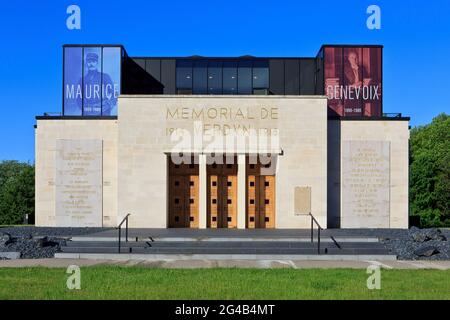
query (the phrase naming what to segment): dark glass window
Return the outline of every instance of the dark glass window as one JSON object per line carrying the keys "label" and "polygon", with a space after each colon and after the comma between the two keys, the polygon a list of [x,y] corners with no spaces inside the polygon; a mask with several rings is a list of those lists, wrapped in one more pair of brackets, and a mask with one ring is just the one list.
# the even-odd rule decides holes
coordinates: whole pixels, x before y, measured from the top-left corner
{"label": "dark glass window", "polygon": [[207,83],[207,68],[208,62],[204,60],[194,61],[193,72],[193,94],[207,94],[208,90]]}
{"label": "dark glass window", "polygon": [[237,94],[237,62],[233,61],[224,61],[223,64],[223,94]]}
{"label": "dark glass window", "polygon": [[254,61],[253,66],[253,89],[265,89],[269,88],[269,74],[268,61]]}
{"label": "dark glass window", "polygon": [[222,94],[222,62],[220,61],[210,61],[208,67],[208,93],[211,94]]}
{"label": "dark glass window", "polygon": [[252,94],[252,61],[241,61],[239,62],[238,71],[238,94]]}
{"label": "dark glass window", "polygon": [[179,60],[177,61],[176,72],[176,77],[177,91],[180,93],[188,93],[189,90],[192,90],[192,61],[186,60]]}

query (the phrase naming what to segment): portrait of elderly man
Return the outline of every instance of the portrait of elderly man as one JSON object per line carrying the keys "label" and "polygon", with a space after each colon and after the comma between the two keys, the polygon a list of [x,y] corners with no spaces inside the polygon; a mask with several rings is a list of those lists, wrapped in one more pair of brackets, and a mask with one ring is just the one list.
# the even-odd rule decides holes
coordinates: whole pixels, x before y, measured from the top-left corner
{"label": "portrait of elderly man", "polygon": [[345,59],[344,57],[344,73],[347,86],[348,85],[353,85],[351,86],[359,87],[363,85],[363,74],[367,74],[364,69],[364,66],[360,63],[358,55],[355,51],[350,51]]}

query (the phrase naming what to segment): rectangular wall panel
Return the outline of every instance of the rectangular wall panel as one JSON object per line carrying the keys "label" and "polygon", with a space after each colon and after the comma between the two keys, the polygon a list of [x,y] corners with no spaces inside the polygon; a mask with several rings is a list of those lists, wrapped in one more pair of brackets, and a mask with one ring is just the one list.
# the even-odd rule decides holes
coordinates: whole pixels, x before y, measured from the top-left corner
{"label": "rectangular wall panel", "polygon": [[271,59],[269,62],[269,84],[270,88],[269,89],[272,95],[284,95],[284,60],[280,59]]}
{"label": "rectangular wall panel", "polygon": [[316,63],[315,59],[301,59],[300,62],[300,95],[314,95],[315,93],[315,75]]}
{"label": "rectangular wall panel", "polygon": [[157,59],[146,59],[146,63],[145,66],[147,73],[148,73],[154,78],[158,81],[162,80],[161,79],[161,60]]}
{"label": "rectangular wall panel", "polygon": [[288,95],[298,95],[299,93],[299,60],[295,59],[286,59],[285,62],[285,94]]}
{"label": "rectangular wall panel", "polygon": [[162,83],[164,87],[163,92],[165,94],[175,94],[176,88],[176,61],[171,59],[169,60],[161,60],[161,83]]}
{"label": "rectangular wall panel", "polygon": [[55,179],[55,185],[56,225],[60,227],[102,227],[102,140],[56,140]]}
{"label": "rectangular wall panel", "polygon": [[342,193],[341,228],[389,228],[390,224],[390,141],[342,141]]}

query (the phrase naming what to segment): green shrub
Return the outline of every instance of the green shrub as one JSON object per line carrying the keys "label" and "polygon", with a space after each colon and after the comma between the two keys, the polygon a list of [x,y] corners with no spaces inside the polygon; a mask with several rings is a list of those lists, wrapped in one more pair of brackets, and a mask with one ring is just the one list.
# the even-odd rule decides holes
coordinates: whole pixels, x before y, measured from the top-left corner
{"label": "green shrub", "polygon": [[411,130],[410,149],[410,207],[411,215],[419,215],[421,218],[421,227],[435,227],[450,226],[450,116],[445,114],[440,114],[428,125],[416,127]]}
{"label": "green shrub", "polygon": [[27,213],[29,216],[29,223],[34,223],[34,210],[35,186],[34,182],[35,176],[35,171],[34,166],[27,163],[22,163],[15,161],[2,161],[0,164],[0,224],[6,225],[23,223],[24,218]]}

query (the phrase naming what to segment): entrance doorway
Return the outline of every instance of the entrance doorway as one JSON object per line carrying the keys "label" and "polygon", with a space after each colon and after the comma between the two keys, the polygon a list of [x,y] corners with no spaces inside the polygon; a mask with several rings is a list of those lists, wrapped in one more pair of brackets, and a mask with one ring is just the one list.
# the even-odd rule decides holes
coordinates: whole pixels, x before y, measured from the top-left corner
{"label": "entrance doorway", "polygon": [[234,163],[217,164],[215,163],[207,166],[207,198],[208,202],[207,209],[207,227],[212,228],[237,228],[237,159],[234,159]]}
{"label": "entrance doorway", "polygon": [[168,157],[169,167],[169,228],[199,228],[199,169],[198,162],[194,162],[195,158],[192,156],[190,163],[175,164]]}
{"label": "entrance doorway", "polygon": [[[246,207],[247,217],[246,221],[248,229],[259,228],[275,228],[275,174],[271,175],[265,175],[261,174],[261,169],[265,166],[259,163],[254,164],[250,164],[247,157],[247,191],[246,189],[247,197]],[[271,165],[264,165],[267,167]]]}

